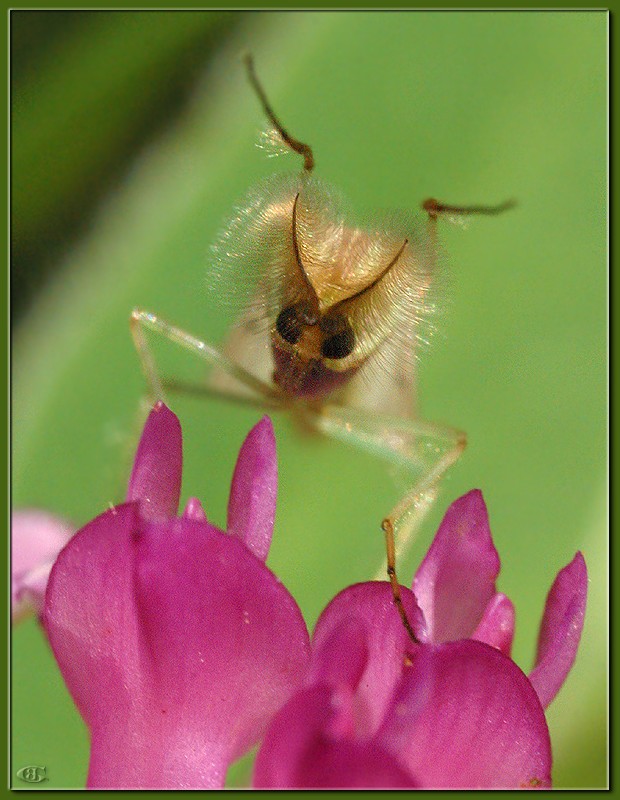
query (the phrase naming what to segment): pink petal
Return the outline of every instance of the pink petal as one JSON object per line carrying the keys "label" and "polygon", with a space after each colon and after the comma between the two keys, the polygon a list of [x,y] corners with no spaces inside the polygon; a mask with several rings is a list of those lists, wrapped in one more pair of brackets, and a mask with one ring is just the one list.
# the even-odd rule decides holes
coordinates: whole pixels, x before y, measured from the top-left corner
{"label": "pink petal", "polygon": [[354,693],[367,666],[368,658],[368,645],[365,627],[360,617],[351,617],[342,621],[337,627],[314,641],[311,664],[305,680],[307,685],[322,684],[338,689],[345,687]]}
{"label": "pink petal", "polygon": [[257,557],[264,561],[267,557],[270,547],[275,516],[277,492],[277,467],[275,439],[271,420],[266,415],[249,433],[240,450],[233,476],[228,506],[227,529],[228,533],[241,539]]}
{"label": "pink petal", "polygon": [[182,516],[186,519],[197,521],[207,521],[207,517],[205,512],[199,499],[193,497],[188,499],[184,510]]}
{"label": "pink petal", "polygon": [[[356,691],[356,701],[359,707],[356,722],[359,735],[371,735],[380,724],[394,688],[400,679],[407,654],[415,652],[417,646],[410,640],[394,604],[390,585],[386,582],[368,582],[347,587],[333,599],[323,612],[317,623],[313,638],[313,652],[319,652],[344,622],[355,619],[363,623],[367,641],[367,664]],[[424,621],[411,592],[402,586],[404,605],[414,629],[420,638],[424,638]]]}
{"label": "pink petal", "polygon": [[155,404],[145,424],[136,454],[127,492],[127,501],[139,501],[142,515],[146,518],[155,519],[164,519],[176,516],[178,508],[181,488],[182,462],[182,435],[179,419],[160,401]]}
{"label": "pink petal", "polygon": [[88,783],[93,788],[202,788],[223,786],[228,765],[258,741],[273,714],[282,706],[302,678],[309,655],[308,633],[295,601],[272,573],[239,542],[206,523],[184,519],[146,522],[134,503],[104,513],[79,532],[58,558],[51,575],[46,600],[45,623],[51,644],[67,685],[90,730],[91,754]]}
{"label": "pink petal", "polygon": [[515,619],[514,605],[507,596],[498,592],[489,602],[485,610],[481,621],[470,638],[483,642],[497,648],[506,656],[510,656],[514,637]]}
{"label": "pink petal", "polygon": [[351,696],[345,692],[335,692],[324,686],[317,686],[297,693],[274,719],[267,733],[256,760],[253,784],[256,788],[324,789],[369,788],[414,788],[413,780],[397,763],[392,755],[375,742],[333,738],[329,731],[344,726],[334,721],[335,717],[352,715]]}
{"label": "pink petal", "polygon": [[554,699],[565,680],[575,660],[583,628],[587,594],[587,568],[582,554],[578,552],[572,561],[559,572],[548,594],[539,635],[537,655],[535,667],[529,677],[540,699],[541,704],[546,708]]}
{"label": "pink petal", "polygon": [[455,501],[447,511],[430,548],[415,576],[412,588],[427,622],[430,642],[438,643],[468,638],[477,627],[489,602],[495,593],[495,583],[500,567],[499,557],[492,541],[486,507],[480,490],[473,490]]}
{"label": "pink petal", "polygon": [[46,587],[50,570],[58,554],[74,533],[74,529],[68,522],[49,513],[37,510],[16,510],[11,514],[11,600],[13,621],[17,622],[30,612],[40,614],[42,610]]}
{"label": "pink petal", "polygon": [[424,788],[476,789],[549,787],[551,764],[550,739],[542,707],[528,679],[514,663],[495,649],[476,641],[466,640],[442,645],[421,647],[396,692],[393,705],[378,738]]}
{"label": "pink petal", "polygon": [[[140,667],[148,662],[148,647],[140,633],[134,585],[134,536],[138,529],[139,512],[136,504],[128,504],[107,511],[80,530],[57,559],[50,576],[43,619],[51,646],[73,699],[91,731],[92,745],[96,751],[105,735],[125,737],[128,758],[140,750],[131,743],[130,728],[139,741],[143,735],[143,718],[149,710],[149,679]],[[129,784],[130,772],[114,752],[109,752],[110,760],[117,759],[118,785]],[[154,713],[152,723],[157,738],[158,719]]]}

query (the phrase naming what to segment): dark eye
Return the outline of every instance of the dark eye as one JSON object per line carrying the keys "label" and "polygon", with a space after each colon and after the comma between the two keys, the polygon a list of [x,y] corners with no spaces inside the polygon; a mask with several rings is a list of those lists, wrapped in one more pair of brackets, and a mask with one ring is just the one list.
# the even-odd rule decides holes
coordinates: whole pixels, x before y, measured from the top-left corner
{"label": "dark eye", "polygon": [[302,324],[299,318],[295,307],[290,306],[283,309],[279,314],[276,321],[276,328],[281,337],[287,342],[291,344],[297,343],[301,336],[302,330]]}
{"label": "dark eye", "polygon": [[338,333],[328,337],[323,343],[322,348],[322,353],[325,358],[332,359],[341,359],[351,354],[354,348],[355,342],[355,337],[352,329],[349,327]]}

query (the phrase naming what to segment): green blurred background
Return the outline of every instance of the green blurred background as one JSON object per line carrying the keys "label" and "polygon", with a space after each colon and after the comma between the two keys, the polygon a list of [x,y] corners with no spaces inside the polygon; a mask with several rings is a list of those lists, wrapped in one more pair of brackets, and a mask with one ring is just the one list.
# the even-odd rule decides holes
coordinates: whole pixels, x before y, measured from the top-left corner
{"label": "green blurred background", "polygon": [[[132,306],[147,308],[214,343],[222,338],[231,319],[206,286],[209,245],[235,202],[261,177],[300,166],[291,156],[269,161],[253,145],[265,123],[240,67],[239,54],[249,48],[275,107],[291,131],[314,146],[318,175],[340,187],[360,214],[386,208],[413,209],[428,195],[456,203],[494,202],[516,196],[519,208],[498,218],[473,220],[467,227],[442,226],[450,276],[444,291],[440,329],[419,366],[422,416],[467,430],[470,447],[445,481],[438,503],[399,575],[408,584],[449,502],[473,487],[483,488],[503,566],[498,587],[514,600],[518,614],[514,658],[526,671],[531,667],[543,601],[555,575],[581,548],[591,575],[586,622],[578,661],[548,715],[555,755],[554,780],[558,787],[603,787],[607,781],[607,631],[608,567],[606,425],[606,51],[607,17],[604,12],[478,13],[12,12],[13,500],[15,506],[42,506],[81,524],[123,496],[144,385],[127,327]],[[337,443],[300,436],[287,419],[275,418],[280,470],[279,508],[269,565],[294,593],[310,625],[339,588],[374,575],[383,553],[378,524],[403,487],[396,487],[382,463]],[[48,766],[48,788],[84,786],[88,753],[87,736],[36,624],[29,621],[13,631],[12,771],[30,763]],[[211,520],[223,526],[230,478],[239,445],[260,412],[215,401],[174,398],[185,434],[184,496],[201,496]],[[157,352],[169,371],[179,370],[188,358],[168,345]],[[248,760],[232,774],[231,782],[247,780]]]}

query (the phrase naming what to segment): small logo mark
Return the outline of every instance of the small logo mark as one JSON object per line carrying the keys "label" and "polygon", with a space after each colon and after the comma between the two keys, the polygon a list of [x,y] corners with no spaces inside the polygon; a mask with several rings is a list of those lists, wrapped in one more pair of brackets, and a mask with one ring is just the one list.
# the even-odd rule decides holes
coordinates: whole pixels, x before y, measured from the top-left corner
{"label": "small logo mark", "polygon": [[27,783],[35,784],[36,783],[40,783],[47,780],[46,767],[40,766],[25,766],[18,770],[16,774],[19,779]]}

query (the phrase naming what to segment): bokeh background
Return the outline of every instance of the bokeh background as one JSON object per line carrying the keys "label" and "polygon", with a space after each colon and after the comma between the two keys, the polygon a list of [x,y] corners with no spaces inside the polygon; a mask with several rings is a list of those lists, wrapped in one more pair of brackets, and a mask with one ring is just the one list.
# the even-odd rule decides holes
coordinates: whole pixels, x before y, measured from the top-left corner
{"label": "bokeh background", "polygon": [[[225,304],[205,288],[211,242],[236,201],[263,176],[299,169],[294,156],[269,161],[254,145],[265,123],[240,66],[240,52],[250,48],[274,106],[291,132],[314,145],[318,175],[340,187],[360,215],[384,208],[413,209],[428,195],[463,204],[517,198],[519,208],[498,218],[473,220],[467,227],[442,226],[449,267],[439,331],[420,363],[420,405],[423,416],[467,430],[470,447],[448,477],[422,534],[398,572],[407,584],[449,502],[473,487],[483,488],[502,565],[499,587],[514,600],[518,614],[514,658],[527,671],[532,663],[544,598],[557,571],[582,549],[590,574],[588,608],[579,659],[549,714],[558,787],[603,787],[607,781],[607,355],[606,14],[602,12],[371,12],[367,13],[71,12],[12,12],[12,102],[13,504],[49,508],[81,525],[124,495],[144,385],[127,327],[132,306],[151,309],[211,342],[220,341],[230,323]],[[383,553],[378,523],[400,492],[383,464],[341,444],[301,436],[286,418],[275,418],[281,478],[276,531],[268,563],[295,595],[310,625],[338,589],[374,575]],[[28,621],[12,633],[12,770],[34,763],[48,767],[47,788],[84,786],[88,740],[37,624]],[[223,526],[230,478],[239,445],[260,412],[213,400],[174,397],[185,435],[184,497],[199,495],[213,521]],[[169,373],[183,368],[188,357],[168,345],[157,352]],[[231,773],[231,784],[247,782],[248,758]]]}

